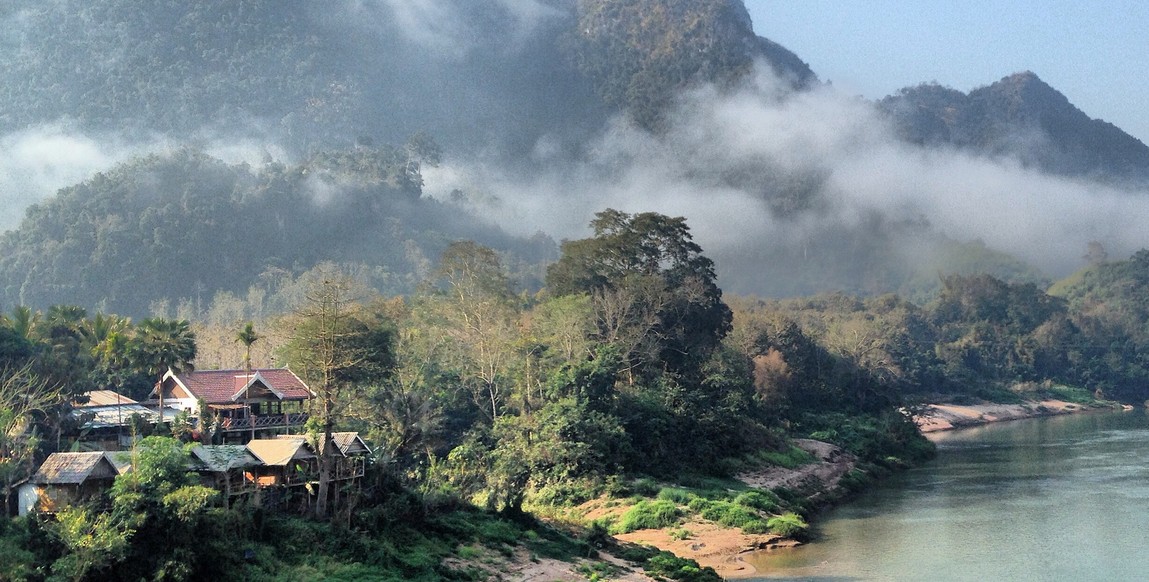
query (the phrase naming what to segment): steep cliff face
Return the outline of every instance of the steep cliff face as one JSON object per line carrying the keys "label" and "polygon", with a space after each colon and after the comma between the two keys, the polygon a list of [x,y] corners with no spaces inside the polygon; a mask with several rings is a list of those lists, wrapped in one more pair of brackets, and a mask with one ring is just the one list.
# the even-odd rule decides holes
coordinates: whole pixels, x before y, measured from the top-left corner
{"label": "steep cliff face", "polygon": [[983,154],[1011,156],[1032,167],[1055,174],[1118,181],[1144,182],[1149,179],[1149,147],[1108,122],[1091,118],[1075,106],[1062,94],[1044,82],[1031,71],[1008,76],[993,84],[976,89],[967,94],[934,84],[926,84],[904,89],[897,94],[883,99],[878,105],[894,119],[902,136],[911,142],[929,145],[950,145]]}
{"label": "steep cliff face", "polygon": [[697,83],[710,82],[722,85],[735,82],[749,72],[755,60],[763,60],[795,88],[803,88],[817,80],[810,68],[795,55],[779,45],[755,35],[746,8],[740,0],[579,0],[576,26],[567,39],[568,51],[580,69],[594,84],[600,96],[609,104],[627,110],[639,125],[651,129],[659,128],[665,110],[676,91]]}

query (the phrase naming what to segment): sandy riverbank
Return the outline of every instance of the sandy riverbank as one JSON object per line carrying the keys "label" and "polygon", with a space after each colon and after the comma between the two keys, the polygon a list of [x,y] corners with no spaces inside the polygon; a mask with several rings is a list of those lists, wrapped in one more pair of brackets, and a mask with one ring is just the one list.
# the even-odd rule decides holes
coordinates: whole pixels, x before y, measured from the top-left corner
{"label": "sandy riverbank", "polygon": [[[692,520],[672,528],[689,530],[689,538],[677,540],[671,538],[671,529],[642,530],[616,536],[620,540],[650,545],[672,552],[678,556],[696,560],[700,565],[712,567],[724,578],[741,578],[753,575],[756,570],[742,559],[742,555],[752,551],[798,545],[794,541],[771,534],[745,534],[740,529],[726,527],[703,520]],[[783,486],[801,492],[815,500],[836,489],[841,478],[856,466],[857,459],[834,445],[810,439],[797,439],[794,444],[815,456],[816,461],[791,469],[775,467],[739,475],[738,479],[752,487],[766,489]]]}
{"label": "sandy riverbank", "polygon": [[[693,520],[672,528],[689,530],[690,537],[678,540],[671,538],[671,529],[641,530],[616,536],[620,540],[651,545],[713,568],[723,577],[735,579],[753,576],[757,571],[741,557],[748,552],[764,549],[795,546],[796,542],[768,534],[744,534],[740,530],[701,520]],[[803,493],[815,501],[837,490],[839,481],[858,464],[855,458],[834,445],[809,439],[797,439],[794,444],[814,455],[818,461],[792,469],[777,467],[740,475],[738,479],[753,487],[763,489],[786,487]],[[1018,404],[987,403],[970,405],[936,404],[927,405],[914,419],[922,432],[929,433],[1010,420],[1074,413],[1105,408],[1099,405],[1083,405],[1055,399],[1046,399]]]}
{"label": "sandy riverbank", "polygon": [[1055,399],[1047,399],[1017,404],[1002,404],[990,403],[969,405],[939,404],[926,405],[913,419],[923,433],[927,433],[979,425],[994,422],[1073,413],[1098,409],[1098,406],[1077,404]]}

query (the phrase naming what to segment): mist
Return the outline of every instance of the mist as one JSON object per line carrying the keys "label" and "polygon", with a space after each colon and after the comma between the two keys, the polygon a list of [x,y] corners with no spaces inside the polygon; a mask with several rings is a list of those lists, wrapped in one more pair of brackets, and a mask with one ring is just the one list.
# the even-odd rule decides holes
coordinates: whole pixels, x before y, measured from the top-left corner
{"label": "mist", "polygon": [[0,209],[0,231],[16,227],[23,216],[26,208],[55,193],[59,189],[89,178],[92,174],[153,149],[153,144],[124,144],[116,140],[69,130],[62,124],[50,124],[0,136]]}
{"label": "mist", "polygon": [[[485,7],[463,0],[440,1],[360,0],[338,10],[310,5],[275,29],[290,39],[313,34],[323,42],[307,62],[324,75],[313,80],[330,108],[314,111],[272,98],[210,121],[195,117],[205,103],[172,110],[189,115],[171,124],[201,124],[189,130],[161,130],[141,124],[124,133],[75,121],[38,124],[0,134],[0,230],[16,228],[27,207],[69,186],[138,156],[192,146],[231,163],[293,162],[319,147],[346,147],[363,137],[397,145],[415,131],[425,130],[445,147],[443,165],[423,168],[424,195],[468,210],[514,234],[528,237],[541,232],[557,239],[586,237],[593,214],[606,208],[686,216],[697,241],[716,262],[722,285],[734,292],[789,295],[831,290],[871,293],[896,290],[897,281],[931,266],[938,248],[948,242],[978,242],[1031,264],[1053,279],[1080,268],[1088,242],[1099,241],[1115,259],[1147,245],[1142,226],[1149,217],[1149,193],[1043,174],[1009,158],[991,159],[949,149],[928,149],[902,142],[873,103],[824,85],[796,93],[763,62],[738,88],[702,86],[678,96],[663,132],[654,134],[635,127],[623,113],[612,114],[554,41],[572,22],[571,4],[554,0],[499,0]],[[16,13],[3,21],[13,26],[0,39],[13,44],[51,19],[28,19]],[[316,186],[313,197],[319,206],[337,194]],[[301,112],[321,115],[320,129],[305,126]]]}
{"label": "mist", "polygon": [[[1041,174],[1007,158],[989,159],[950,149],[925,148],[898,141],[890,124],[871,103],[823,85],[809,92],[792,93],[762,64],[753,79],[734,92],[705,87],[680,96],[669,131],[658,136],[635,128],[619,116],[597,136],[582,159],[547,158],[545,143],[536,158],[546,170],[527,175],[458,157],[426,175],[427,193],[439,197],[456,190],[472,194],[472,207],[513,232],[524,234],[542,230],[558,238],[585,238],[593,213],[609,207],[631,212],[655,211],[687,218],[696,239],[715,260],[724,282],[743,292],[769,292],[770,283],[748,274],[765,270],[774,278],[802,268],[803,261],[819,269],[836,264],[850,264],[858,248],[877,236],[885,248],[885,260],[907,264],[882,267],[912,270],[930,257],[923,247],[938,240],[977,241],[1030,263],[1052,277],[1061,277],[1084,265],[1082,257],[1090,241],[1100,241],[1113,257],[1124,257],[1147,244],[1143,225],[1149,217],[1149,193]],[[851,291],[860,287],[830,276],[819,278]]]}

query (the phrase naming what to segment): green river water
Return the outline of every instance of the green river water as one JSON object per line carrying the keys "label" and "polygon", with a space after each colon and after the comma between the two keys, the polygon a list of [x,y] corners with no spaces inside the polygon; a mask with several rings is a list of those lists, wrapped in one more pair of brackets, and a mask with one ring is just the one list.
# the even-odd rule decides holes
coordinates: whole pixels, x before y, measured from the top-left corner
{"label": "green river water", "polygon": [[1149,417],[1143,409],[1127,412],[1100,412],[999,423],[936,435],[937,459],[883,482],[879,487],[815,519],[821,539],[798,549],[753,554],[748,560],[760,571],[756,580],[852,581],[857,580],[1149,580]]}

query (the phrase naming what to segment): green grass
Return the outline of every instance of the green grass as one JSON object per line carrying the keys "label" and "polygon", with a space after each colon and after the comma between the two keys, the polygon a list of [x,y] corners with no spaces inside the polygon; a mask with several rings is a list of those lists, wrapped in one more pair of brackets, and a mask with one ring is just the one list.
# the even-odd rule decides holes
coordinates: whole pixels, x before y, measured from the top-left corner
{"label": "green grass", "polygon": [[677,524],[681,516],[681,512],[675,503],[665,500],[656,500],[652,501],[644,500],[636,504],[623,514],[610,530],[612,534],[628,533],[642,529],[655,529],[668,527]]}
{"label": "green grass", "polygon": [[810,453],[792,444],[786,451],[761,451],[754,456],[769,465],[777,466],[789,469],[794,469],[801,466],[815,461],[815,457]]}
{"label": "green grass", "polygon": [[1086,405],[1094,404],[1098,402],[1093,393],[1084,388],[1062,385],[1054,385],[1045,390],[1051,397],[1075,404]]}
{"label": "green grass", "polygon": [[669,501],[678,504],[685,504],[689,501],[691,494],[688,490],[681,488],[666,487],[661,489],[658,493],[657,499]]}

